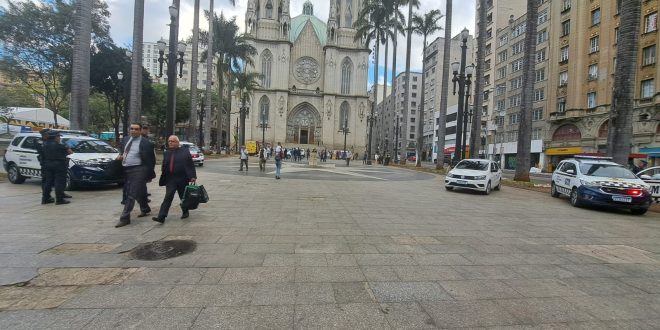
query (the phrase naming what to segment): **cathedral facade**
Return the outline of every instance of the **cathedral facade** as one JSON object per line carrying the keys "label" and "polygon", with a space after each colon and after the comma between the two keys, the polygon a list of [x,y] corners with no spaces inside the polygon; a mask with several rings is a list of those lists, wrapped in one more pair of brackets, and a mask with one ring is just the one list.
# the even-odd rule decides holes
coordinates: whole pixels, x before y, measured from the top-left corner
{"label": "cathedral facade", "polygon": [[[246,119],[246,140],[261,141],[264,133],[266,145],[275,145],[280,142],[285,146],[337,150],[344,149],[344,127],[349,132],[346,136],[347,149],[362,153],[367,147],[367,115],[370,106],[367,93],[369,51],[361,40],[355,41],[356,30],[352,27],[361,7],[361,0],[331,0],[329,19],[326,24],[315,16],[312,3],[308,0],[304,5],[302,16],[290,17],[289,0],[249,0],[246,16],[246,32],[258,55],[253,58],[254,66],[248,66],[246,71],[260,74],[260,86],[250,96],[249,113]],[[232,99],[232,112],[238,114],[241,100],[239,91]]]}

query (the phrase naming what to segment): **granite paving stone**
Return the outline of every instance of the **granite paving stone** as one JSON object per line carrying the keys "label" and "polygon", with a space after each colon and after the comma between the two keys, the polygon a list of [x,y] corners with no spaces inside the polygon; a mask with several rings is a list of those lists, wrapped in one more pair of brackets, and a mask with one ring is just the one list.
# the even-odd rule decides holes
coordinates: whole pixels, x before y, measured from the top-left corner
{"label": "granite paving stone", "polygon": [[248,306],[246,307],[212,307],[204,308],[196,319],[192,329],[292,329],[294,325],[294,306]]}
{"label": "granite paving stone", "polygon": [[619,280],[629,285],[644,291],[647,293],[660,294],[660,278],[631,277],[620,277]]}
{"label": "granite paving stone", "polygon": [[523,276],[519,274],[512,270],[510,266],[476,266],[452,266],[463,278],[468,279],[506,279],[523,278]]}
{"label": "granite paving stone", "polygon": [[23,267],[11,267],[7,268],[0,268],[0,286],[9,285],[22,282],[26,282],[34,278],[37,274],[37,268]]}
{"label": "granite paving stone", "polygon": [[265,254],[221,254],[223,255],[196,256],[199,257],[194,260],[194,267],[245,267],[262,266],[264,262]]}
{"label": "granite paving stone", "polygon": [[61,306],[64,308],[116,308],[139,307],[157,307],[163,299],[172,290],[172,286],[168,285],[103,285],[101,286],[94,286],[87,289],[80,294],[70,299]]}
{"label": "granite paving stone", "polygon": [[475,300],[473,301],[451,301],[429,302],[422,302],[421,305],[424,311],[433,319],[433,323],[439,328],[486,327],[504,325],[512,325],[519,324],[518,319],[504,308],[493,301],[489,300]]}
{"label": "granite paving stone", "polygon": [[574,296],[578,296],[587,295],[587,294],[577,289],[570,286],[561,280],[557,279],[510,279],[501,281],[525,297],[551,297]]}
{"label": "granite paving stone", "polygon": [[450,295],[457,300],[497,299],[522,298],[523,296],[515,290],[500,280],[463,280],[461,281],[440,281],[439,283],[446,291]]}
{"label": "granite paving stone", "polygon": [[359,266],[367,280],[371,282],[378,281],[384,281],[388,282],[393,281],[398,281],[400,280],[397,274],[392,266]]}
{"label": "granite paving stone", "polygon": [[306,253],[326,253],[330,254],[339,253],[350,253],[350,249],[347,244],[327,243],[297,243],[295,249],[295,254]]}
{"label": "granite paving stone", "polygon": [[5,286],[0,288],[0,311],[9,310],[33,310],[55,308],[61,305],[69,299],[76,296],[82,291],[81,288],[74,286],[35,287],[23,287]]}
{"label": "granite paving stone", "polygon": [[165,307],[197,307],[220,306],[246,306],[250,304],[254,294],[256,286],[253,284],[230,284],[228,285],[182,285],[174,287],[161,302],[160,306]]}
{"label": "granite paving stone", "polygon": [[454,280],[463,279],[463,277],[454,269],[448,266],[391,266],[401,280],[402,281],[424,281],[447,280]]}
{"label": "granite paving stone", "polygon": [[512,270],[526,278],[532,279],[539,278],[566,278],[575,277],[575,274],[559,266],[555,265],[541,265],[535,264],[533,265],[515,265],[511,266]]}
{"label": "granite paving stone", "polygon": [[327,329],[333,328],[340,329],[391,329],[384,314],[381,310],[379,305],[374,303],[352,303],[350,304],[308,305],[297,306],[295,310],[294,329],[308,329],[312,328]]}
{"label": "granite paving stone", "polygon": [[201,308],[118,308],[101,310],[103,312],[85,325],[84,329],[93,330],[100,329],[170,329],[174,330],[190,328],[196,318],[200,314]]}
{"label": "granite paving stone", "polygon": [[[639,289],[632,285],[632,286],[625,283],[624,278],[566,278],[561,280],[561,281],[574,288],[586,293],[591,296],[604,296],[619,295],[642,294],[646,292]],[[650,279],[646,279],[646,283]]]}
{"label": "granite paving stone", "polygon": [[446,300],[453,300],[440,285],[434,282],[370,282],[369,285],[377,301],[382,303],[389,302],[429,301]]}
{"label": "granite paving stone", "polygon": [[220,282],[221,284],[242,283],[263,283],[286,282],[293,282],[294,278],[294,268],[286,267],[249,267],[245,268],[228,268],[225,272]]}
{"label": "granite paving stone", "polygon": [[349,282],[345,283],[332,283],[332,288],[334,292],[334,297],[336,302],[339,303],[376,302],[370,291],[370,288],[367,282]]}
{"label": "granite paving stone", "polygon": [[82,329],[84,325],[88,323],[102,312],[102,310],[86,309],[47,309],[43,310],[31,310],[7,311],[0,313],[0,329],[23,330],[42,329],[59,330]]}
{"label": "granite paving stone", "polygon": [[649,305],[648,302],[634,295],[629,296],[582,296],[564,297],[563,299],[569,302],[580,309],[586,311],[598,320],[609,320],[613,321],[631,319],[647,319],[660,318],[660,311]]}
{"label": "granite paving stone", "polygon": [[123,283],[127,285],[161,284],[170,284],[174,285],[183,284],[196,284],[200,281],[207,271],[203,268],[139,268],[127,279]]}
{"label": "granite paving stone", "polygon": [[355,256],[359,265],[371,266],[398,265],[415,265],[417,264],[411,255],[405,254],[383,254],[385,255],[377,254],[356,254]]}
{"label": "granite paving stone", "polygon": [[365,277],[359,267],[297,267],[295,270],[295,282],[354,282],[365,281]]}
{"label": "granite paving stone", "polygon": [[239,245],[237,253],[242,254],[268,253],[294,253],[295,249],[295,244],[291,243],[270,243],[266,244],[248,243],[244,243]]}
{"label": "granite paving stone", "polygon": [[590,313],[576,302],[570,303],[575,299],[579,299],[584,297],[570,297],[556,298],[534,298],[497,300],[496,303],[499,307],[515,317],[522,324],[557,323],[588,321],[596,320]]}
{"label": "granite paving stone", "polygon": [[435,322],[417,302],[411,302],[407,303],[382,303],[380,306],[393,330],[394,329],[436,329]]}

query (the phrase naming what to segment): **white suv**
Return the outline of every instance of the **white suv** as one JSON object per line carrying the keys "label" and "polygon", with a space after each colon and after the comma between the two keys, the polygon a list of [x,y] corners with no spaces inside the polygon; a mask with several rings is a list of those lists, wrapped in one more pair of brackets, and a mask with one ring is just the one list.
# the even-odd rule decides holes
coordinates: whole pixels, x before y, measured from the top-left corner
{"label": "white suv", "polygon": [[[65,133],[62,136],[61,141],[75,153],[66,157],[69,158],[66,185],[66,189],[71,190],[80,185],[122,184],[123,180],[120,173],[116,174],[110,174],[106,170],[110,162],[118,156],[118,151],[105,142],[88,136]],[[19,133],[14,138],[6,150],[3,159],[3,165],[8,174],[8,178],[11,183],[20,184],[29,178],[41,178],[41,168],[38,158],[37,145],[42,143],[40,133]]]}
{"label": "white suv", "polygon": [[646,213],[651,203],[651,195],[648,184],[638,178],[627,168],[611,161],[610,157],[576,156],[574,158],[561,161],[552,175],[551,192],[551,197],[558,197],[562,195],[568,196],[572,205],[578,207],[586,204],[630,209],[632,213],[640,215]]}
{"label": "white suv", "polygon": [[486,195],[490,194],[492,189],[499,190],[501,189],[502,172],[498,164],[492,161],[484,159],[464,159],[457,164],[453,169],[449,171],[445,178],[445,186],[446,190],[452,190],[455,188],[461,188],[481,191]]}

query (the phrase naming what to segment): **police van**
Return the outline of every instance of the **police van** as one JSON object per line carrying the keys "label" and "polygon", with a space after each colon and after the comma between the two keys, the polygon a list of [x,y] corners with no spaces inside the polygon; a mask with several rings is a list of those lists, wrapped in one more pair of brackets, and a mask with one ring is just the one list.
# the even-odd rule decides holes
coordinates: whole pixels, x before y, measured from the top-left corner
{"label": "police van", "polygon": [[[66,182],[66,190],[72,190],[79,186],[114,184],[123,184],[123,178],[120,173],[110,173],[115,171],[106,171],[111,163],[119,154],[118,150],[101,140],[74,132],[68,132],[64,131],[60,141],[73,151],[73,154],[67,156],[68,160],[68,168]],[[3,159],[3,167],[7,171],[9,181],[14,184],[20,184],[31,178],[41,178],[41,167],[38,157],[37,146],[42,143],[41,133],[19,133],[13,139],[5,151]]]}
{"label": "police van", "polygon": [[558,197],[562,195],[568,196],[572,205],[578,207],[584,205],[596,205],[609,207],[629,209],[632,214],[640,215],[646,213],[651,203],[651,195],[648,185],[625,167],[613,162],[611,157],[575,156],[574,158],[561,161],[552,175],[551,192],[552,197]]}

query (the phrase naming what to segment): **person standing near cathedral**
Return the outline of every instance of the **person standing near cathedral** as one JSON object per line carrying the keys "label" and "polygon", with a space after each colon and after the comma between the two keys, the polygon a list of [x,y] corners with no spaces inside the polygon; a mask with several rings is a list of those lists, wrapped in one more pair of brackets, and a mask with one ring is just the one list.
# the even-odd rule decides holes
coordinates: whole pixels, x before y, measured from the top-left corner
{"label": "person standing near cathedral", "polygon": [[130,224],[131,213],[137,200],[140,207],[141,212],[137,217],[146,217],[151,211],[147,201],[146,190],[146,184],[154,171],[155,161],[155,156],[153,146],[147,139],[141,136],[142,125],[138,123],[130,124],[130,137],[125,137],[122,143],[121,153],[116,159],[122,161],[127,197],[123,210],[118,223],[114,226],[117,228]]}
{"label": "person standing near cathedral", "polygon": [[[161,169],[161,178],[158,184],[166,186],[166,192],[157,217],[152,217],[152,220],[160,223],[164,223],[172,203],[175,193],[178,193],[180,199],[182,200],[184,196],[185,188],[189,183],[196,181],[196,172],[192,157],[188,149],[180,147],[180,141],[176,135],[172,135],[167,139],[168,147],[164,154]],[[182,209],[181,220],[189,217],[189,209]]]}
{"label": "person standing near cathedral", "polygon": [[241,145],[240,152],[240,167],[239,171],[243,171],[243,164],[245,164],[245,170],[247,173],[248,169],[248,156],[249,158],[248,152],[246,149],[245,145]]}
{"label": "person standing near cathedral", "polygon": [[279,141],[275,150],[275,155],[276,175],[276,179],[280,179],[280,173],[282,164],[282,160],[284,157],[284,150],[282,147],[280,142]]}
{"label": "person standing near cathedral", "polygon": [[[68,155],[72,153],[70,149],[65,146],[60,140],[61,134],[51,129],[48,133],[48,138],[42,147],[43,153],[43,162],[42,173],[43,181],[42,204],[47,204],[55,202],[56,205],[66,204],[71,203],[65,197],[64,189],[66,184]],[[55,200],[51,196],[51,192],[54,186],[55,190]]]}
{"label": "person standing near cathedral", "polygon": [[265,148],[261,148],[259,154],[259,167],[261,172],[265,172],[266,164],[266,160],[267,150],[266,152]]}

